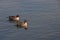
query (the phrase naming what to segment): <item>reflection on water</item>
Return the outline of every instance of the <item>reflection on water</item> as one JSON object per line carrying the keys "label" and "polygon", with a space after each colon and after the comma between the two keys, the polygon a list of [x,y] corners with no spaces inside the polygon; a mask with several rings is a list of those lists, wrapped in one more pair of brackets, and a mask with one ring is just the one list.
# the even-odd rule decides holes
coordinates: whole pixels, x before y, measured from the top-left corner
{"label": "reflection on water", "polygon": [[19,26],[16,25],[17,29],[25,28],[23,29],[27,30],[29,28],[26,28]]}

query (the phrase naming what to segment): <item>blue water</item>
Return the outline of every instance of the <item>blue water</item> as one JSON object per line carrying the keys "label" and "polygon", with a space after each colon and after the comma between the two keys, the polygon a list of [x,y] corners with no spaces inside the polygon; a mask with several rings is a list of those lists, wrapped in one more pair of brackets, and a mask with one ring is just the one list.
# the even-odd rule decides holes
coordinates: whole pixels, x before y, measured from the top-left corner
{"label": "blue water", "polygon": [[[60,0],[0,0],[0,40],[60,40]],[[29,20],[28,21],[28,30],[26,30],[23,28],[17,28],[15,25],[17,24],[13,23],[12,23],[8,21],[7,22],[8,18],[7,17],[12,15],[16,15],[19,14],[20,15],[20,19],[21,21],[25,19]]]}

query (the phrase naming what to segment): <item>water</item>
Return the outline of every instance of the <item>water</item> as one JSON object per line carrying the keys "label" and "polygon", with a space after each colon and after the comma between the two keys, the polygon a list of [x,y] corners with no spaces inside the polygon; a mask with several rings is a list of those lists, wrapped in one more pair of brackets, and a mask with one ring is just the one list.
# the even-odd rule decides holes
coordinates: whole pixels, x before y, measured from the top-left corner
{"label": "water", "polygon": [[[60,40],[60,0],[0,0],[0,40]],[[26,30],[23,28],[18,28],[14,25],[17,25],[14,23],[10,23],[8,20],[7,22],[8,18],[7,17],[11,15],[16,15],[19,14],[21,18],[19,19],[22,20],[27,19],[28,21],[28,30]]]}

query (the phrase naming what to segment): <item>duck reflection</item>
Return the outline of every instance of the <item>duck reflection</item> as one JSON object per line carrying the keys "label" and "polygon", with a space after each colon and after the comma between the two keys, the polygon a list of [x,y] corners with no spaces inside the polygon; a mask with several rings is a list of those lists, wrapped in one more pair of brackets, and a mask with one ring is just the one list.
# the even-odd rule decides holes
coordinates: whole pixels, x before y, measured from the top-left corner
{"label": "duck reflection", "polygon": [[10,24],[11,23],[16,23],[17,21],[8,20]]}
{"label": "duck reflection", "polygon": [[26,30],[29,28],[25,28],[20,26],[16,26],[18,30],[19,29],[24,28]]}

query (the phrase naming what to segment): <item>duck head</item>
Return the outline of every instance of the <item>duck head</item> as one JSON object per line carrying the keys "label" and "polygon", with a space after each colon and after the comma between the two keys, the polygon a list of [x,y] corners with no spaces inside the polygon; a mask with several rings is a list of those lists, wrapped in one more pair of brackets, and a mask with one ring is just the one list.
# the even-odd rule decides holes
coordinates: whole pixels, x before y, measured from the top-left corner
{"label": "duck head", "polygon": [[19,17],[19,15],[16,15],[16,17]]}
{"label": "duck head", "polygon": [[25,23],[28,21],[25,19],[24,22]]}

